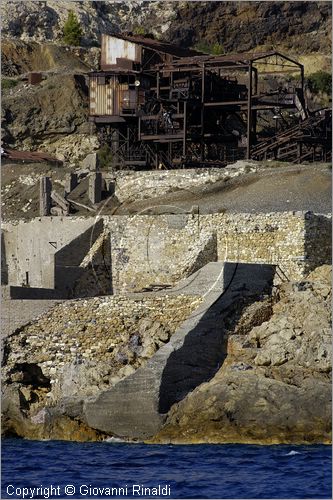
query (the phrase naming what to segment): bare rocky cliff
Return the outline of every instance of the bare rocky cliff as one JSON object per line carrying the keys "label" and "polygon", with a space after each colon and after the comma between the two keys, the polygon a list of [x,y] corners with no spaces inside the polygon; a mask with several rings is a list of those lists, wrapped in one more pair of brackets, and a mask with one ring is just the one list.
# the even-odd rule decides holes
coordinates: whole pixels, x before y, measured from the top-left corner
{"label": "bare rocky cliff", "polygon": [[230,2],[218,1],[214,2],[154,1],[130,0],[126,2],[105,1],[101,2],[88,1],[76,2],[61,0],[15,2],[6,0],[2,5],[2,34],[6,36],[42,42],[49,41],[60,41],[62,36],[62,28],[70,9],[74,11],[82,26],[84,33],[82,41],[84,45],[99,44],[100,34],[106,32],[118,32],[124,30],[135,30],[140,28],[157,36],[188,47],[204,42],[208,44],[220,44],[225,52],[242,52],[252,50],[262,45],[284,48],[299,54],[313,52],[330,54],[331,38],[331,2]]}
{"label": "bare rocky cliff", "polygon": [[99,44],[101,33],[110,32],[119,32],[125,29],[131,29],[142,26],[160,35],[169,29],[172,21],[176,16],[177,9],[186,3],[184,2],[164,2],[132,0],[126,2],[104,1],[88,1],[74,2],[66,0],[52,0],[37,2],[33,1],[17,2],[8,0],[3,2],[2,9],[2,28],[4,36],[19,38],[26,41],[31,40],[42,42],[49,41],[61,41],[62,35],[62,28],[67,18],[69,10],[73,10],[81,24],[84,32],[82,41],[83,45],[94,45]]}
{"label": "bare rocky cliff", "polygon": [[179,7],[176,18],[168,32],[168,36],[176,42],[181,42],[187,45],[194,45],[203,40],[211,44],[219,43],[225,52],[240,52],[251,51],[255,48],[262,46],[286,49],[299,54],[310,52],[330,52],[331,30],[331,3],[325,2],[228,2],[205,2],[193,3],[188,1],[184,7]]}

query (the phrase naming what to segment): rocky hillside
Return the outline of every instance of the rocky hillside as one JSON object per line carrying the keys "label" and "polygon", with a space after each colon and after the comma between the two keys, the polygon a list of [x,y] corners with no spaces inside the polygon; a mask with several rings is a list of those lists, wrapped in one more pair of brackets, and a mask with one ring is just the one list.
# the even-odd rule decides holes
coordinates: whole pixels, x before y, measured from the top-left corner
{"label": "rocky hillside", "polygon": [[59,0],[14,2],[6,0],[2,5],[2,35],[28,40],[43,41],[60,41],[62,34],[62,28],[70,9],[74,10],[83,27],[84,35],[82,42],[85,45],[99,44],[100,34],[104,32],[141,29],[163,38],[187,47],[194,46],[203,42],[209,45],[218,43],[225,52],[239,52],[248,51],[260,46],[283,48],[299,54],[316,52],[330,54],[331,48],[331,2],[230,2],[218,1],[214,2],[154,1],[130,0],[126,2],[116,2],[108,0],[101,2],[82,1],[78,2]]}
{"label": "rocky hillside", "polygon": [[75,2],[63,0],[51,0],[39,2],[34,1],[16,2],[6,0],[2,4],[2,25],[3,35],[18,38],[22,40],[33,40],[41,42],[62,40],[62,28],[67,18],[68,10],[73,10],[80,22],[84,31],[84,35],[82,41],[83,45],[92,45],[99,44],[100,33],[111,32],[118,32],[125,29],[132,29],[136,27],[143,26],[157,34],[161,35],[169,29],[172,21],[175,17],[179,7],[183,6],[187,2],[150,2],[136,1],[116,2],[107,0],[102,2],[96,1],[85,1]]}
{"label": "rocky hillside", "polygon": [[44,43],[39,43],[35,41],[24,41],[14,38],[6,38],[2,40],[1,48],[2,62],[2,77],[17,77],[25,74],[31,71],[40,71],[50,73],[71,73],[75,72],[80,73],[86,73],[90,70],[99,68],[100,52],[100,48],[69,47],[55,44],[50,42]]}
{"label": "rocky hillside", "polygon": [[84,76],[69,74],[50,74],[38,85],[32,86],[20,81],[14,88],[6,90],[3,94],[2,103],[3,132],[2,139],[8,148],[16,149],[48,151],[60,160],[64,160],[75,164],[76,160],[85,156],[98,146],[97,138],[89,133],[88,112],[88,91]]}
{"label": "rocky hillside", "polygon": [[[82,93],[82,85],[78,85],[70,75],[86,73],[99,66],[100,33],[138,30],[186,47],[195,47],[203,51],[235,52],[277,49],[298,57],[305,65],[305,72],[310,73],[322,69],[330,72],[331,62],[331,4],[326,2],[187,2],[130,0],[126,2],[105,1],[101,2],[84,1],[78,2],[59,0],[17,2],[6,0],[1,4],[2,26],[2,94],[3,144],[9,148],[47,151],[72,165],[100,146],[94,130],[87,129],[87,89]],[[62,30],[70,9],[75,11],[83,30],[82,47],[66,47],[62,40]],[[21,82],[29,71],[41,71],[44,75],[44,83],[34,89]]]}
{"label": "rocky hillside", "polygon": [[257,47],[266,46],[266,48],[285,48],[294,53],[321,52],[329,53],[330,49],[331,15],[331,5],[327,2],[201,2],[197,5],[188,1],[185,6],[179,8],[176,19],[167,35],[176,42],[194,45],[204,40],[210,44],[219,43],[223,48],[225,52],[238,52],[251,51]]}
{"label": "rocky hillside", "polygon": [[279,288],[275,303],[268,316],[266,303],[255,303],[242,315],[235,330],[228,333],[228,355],[222,367],[212,380],[199,386],[182,401],[171,408],[166,425],[153,441],[158,442],[193,443],[204,442],[227,443],[233,442],[269,444],[295,442],[330,442],[331,424],[331,266],[322,266],[311,273],[305,281],[298,283],[286,283]]}

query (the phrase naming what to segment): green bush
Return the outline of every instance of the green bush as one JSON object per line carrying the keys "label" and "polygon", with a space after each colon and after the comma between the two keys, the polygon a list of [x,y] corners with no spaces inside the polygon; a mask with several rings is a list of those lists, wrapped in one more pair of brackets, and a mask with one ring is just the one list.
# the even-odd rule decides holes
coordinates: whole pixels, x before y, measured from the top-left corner
{"label": "green bush", "polygon": [[71,9],[68,14],[68,18],[64,25],[63,30],[63,40],[67,45],[76,46],[80,46],[81,39],[83,32],[80,24],[74,12]]}
{"label": "green bush", "polygon": [[207,54],[214,55],[220,55],[224,53],[224,50],[222,45],[218,43],[210,44],[204,41],[200,41],[194,48],[199,51]]}
{"label": "green bush", "polygon": [[332,76],[331,74],[324,71],[319,71],[308,76],[308,83],[309,87],[312,92],[317,93],[322,92],[331,95],[332,91]]}
{"label": "green bush", "polygon": [[146,35],[146,31],[144,27],[140,26],[137,26],[133,28],[133,34],[135,35],[139,35],[143,36]]}
{"label": "green bush", "polygon": [[220,55],[224,53],[224,50],[222,45],[218,43],[216,43],[211,46],[211,54],[214,55]]}
{"label": "green bush", "polygon": [[103,145],[97,152],[99,163],[100,170],[101,169],[107,169],[111,167],[112,161],[112,153],[111,148],[107,145]]}
{"label": "green bush", "polygon": [[2,78],[1,81],[1,88],[4,89],[9,89],[15,87],[18,83],[18,81],[16,80],[4,78]]}

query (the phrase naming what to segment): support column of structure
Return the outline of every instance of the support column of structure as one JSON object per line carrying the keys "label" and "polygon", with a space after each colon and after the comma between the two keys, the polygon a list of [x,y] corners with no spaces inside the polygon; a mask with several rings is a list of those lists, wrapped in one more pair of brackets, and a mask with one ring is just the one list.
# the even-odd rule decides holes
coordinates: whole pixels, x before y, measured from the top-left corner
{"label": "support column of structure", "polygon": [[50,215],[51,205],[51,195],[52,185],[50,177],[44,176],[40,178],[40,216],[46,216]]}
{"label": "support column of structure", "polygon": [[185,100],[183,106],[184,106],[183,113],[184,117],[183,118],[183,154],[184,158],[186,156],[186,152],[187,126],[187,103]]}
{"label": "support column of structure", "polygon": [[94,204],[98,203],[101,201],[102,197],[102,176],[101,172],[97,172],[92,174],[89,176],[89,198],[93,205]]}
{"label": "support column of structure", "polygon": [[201,161],[204,161],[205,157],[204,152],[205,147],[204,140],[204,113],[205,93],[205,66],[203,63],[202,68],[202,74],[201,103]]}
{"label": "support column of structure", "polygon": [[250,160],[251,150],[251,141],[252,119],[252,62],[250,62],[249,65],[248,86],[248,92],[247,113],[247,151],[246,158]]}
{"label": "support column of structure", "polygon": [[[255,145],[257,141],[257,111],[255,108],[252,112],[252,121],[253,139]],[[253,95],[256,96],[258,95],[258,72],[257,68],[253,67],[254,77],[254,84]]]}
{"label": "support column of structure", "polygon": [[65,179],[65,183],[64,196],[65,198],[75,189],[78,184],[78,177],[76,173],[70,173],[66,175]]}

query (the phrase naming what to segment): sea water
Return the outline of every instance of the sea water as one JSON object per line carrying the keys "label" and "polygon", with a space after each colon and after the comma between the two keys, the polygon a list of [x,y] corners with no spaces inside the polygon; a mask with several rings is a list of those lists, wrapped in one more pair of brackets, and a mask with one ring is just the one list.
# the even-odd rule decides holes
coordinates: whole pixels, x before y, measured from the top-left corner
{"label": "sea water", "polygon": [[150,445],[107,442],[97,443],[78,443],[59,441],[32,441],[10,438],[2,440],[2,498],[69,498],[73,499],[104,498],[216,498],[224,499],[297,498],[332,498],[332,459],[330,446],[302,446],[278,445],[274,446],[234,445]]}

